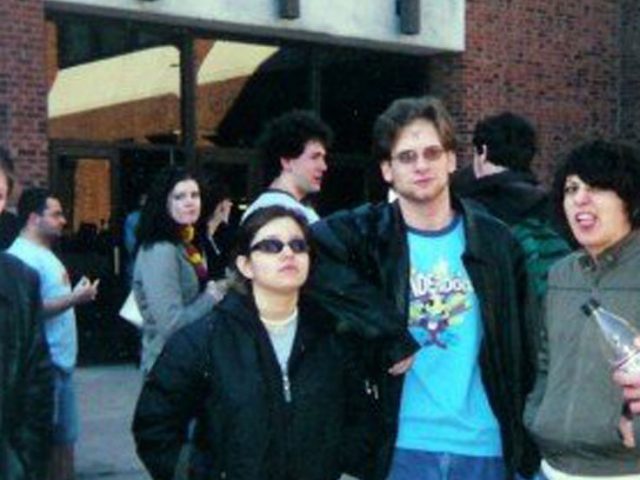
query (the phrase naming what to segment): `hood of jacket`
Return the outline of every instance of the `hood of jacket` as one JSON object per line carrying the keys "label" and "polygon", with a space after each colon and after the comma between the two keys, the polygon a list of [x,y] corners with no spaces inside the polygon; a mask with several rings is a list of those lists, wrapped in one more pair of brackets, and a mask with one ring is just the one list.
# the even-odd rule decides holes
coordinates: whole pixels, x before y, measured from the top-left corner
{"label": "hood of jacket", "polygon": [[471,167],[467,167],[458,172],[453,178],[452,189],[458,196],[471,199],[479,203],[496,217],[508,224],[512,224],[526,217],[534,216],[545,219],[549,218],[550,212],[549,198],[547,193],[539,184],[533,175],[527,172],[510,171],[510,170],[480,178],[476,178]]}

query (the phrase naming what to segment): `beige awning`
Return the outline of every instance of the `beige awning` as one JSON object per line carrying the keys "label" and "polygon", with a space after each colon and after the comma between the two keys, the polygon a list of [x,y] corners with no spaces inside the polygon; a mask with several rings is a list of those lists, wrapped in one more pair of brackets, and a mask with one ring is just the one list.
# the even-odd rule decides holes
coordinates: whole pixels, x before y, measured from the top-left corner
{"label": "beige awning", "polygon": [[[143,51],[135,52],[60,70],[49,93],[49,118],[55,118],[130,102],[168,95],[180,96],[179,51],[174,47],[155,47]],[[198,86],[240,77],[251,76],[261,64],[278,50],[277,47],[220,41],[216,41],[200,66],[197,77]]]}

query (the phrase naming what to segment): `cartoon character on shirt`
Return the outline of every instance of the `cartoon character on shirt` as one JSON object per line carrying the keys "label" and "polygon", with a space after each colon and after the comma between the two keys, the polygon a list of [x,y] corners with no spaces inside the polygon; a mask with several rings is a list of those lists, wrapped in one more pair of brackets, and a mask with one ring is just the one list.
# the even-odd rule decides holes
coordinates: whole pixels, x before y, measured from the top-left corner
{"label": "cartoon character on shirt", "polygon": [[451,273],[446,263],[442,263],[435,269],[427,274],[415,271],[411,271],[411,295],[409,327],[417,328],[423,330],[422,334],[418,336],[419,340],[424,347],[434,347],[446,349],[448,345],[456,341],[456,336],[451,328],[463,322],[465,318],[463,314],[471,308],[468,296],[472,288],[468,279],[464,276]]}

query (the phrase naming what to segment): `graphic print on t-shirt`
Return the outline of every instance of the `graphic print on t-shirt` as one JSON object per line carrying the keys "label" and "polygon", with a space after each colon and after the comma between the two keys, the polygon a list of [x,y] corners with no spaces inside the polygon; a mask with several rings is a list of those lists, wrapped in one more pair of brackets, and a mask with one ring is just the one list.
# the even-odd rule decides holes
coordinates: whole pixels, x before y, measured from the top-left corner
{"label": "graphic print on t-shirt", "polygon": [[457,342],[458,338],[454,327],[464,321],[464,313],[470,310],[472,306],[469,296],[473,289],[465,272],[453,272],[445,259],[441,259],[430,272],[420,272],[412,268],[410,275],[410,298],[409,327],[419,327],[412,330],[423,347],[434,347],[445,349]]}
{"label": "graphic print on t-shirt", "polygon": [[478,359],[483,336],[480,303],[463,260],[466,242],[464,224],[459,215],[448,226],[440,231],[421,231],[409,228],[407,237],[409,248],[410,263],[408,300],[409,304],[408,331],[422,347],[416,354],[414,363],[405,376],[403,387],[396,444],[398,448],[431,452],[443,452],[472,456],[499,457],[502,451],[500,429],[488,401],[481,377],[481,371]]}

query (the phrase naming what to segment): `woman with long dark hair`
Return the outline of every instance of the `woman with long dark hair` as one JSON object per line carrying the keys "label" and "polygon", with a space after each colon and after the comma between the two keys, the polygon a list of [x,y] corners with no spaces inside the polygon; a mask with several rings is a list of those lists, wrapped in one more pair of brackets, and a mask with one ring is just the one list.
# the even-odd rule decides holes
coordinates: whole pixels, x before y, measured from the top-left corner
{"label": "woman with long dark hair", "polygon": [[192,419],[197,419],[194,437],[195,451],[190,460],[192,479],[277,480],[337,480],[344,471],[353,473],[364,466],[370,440],[368,433],[373,423],[360,370],[351,350],[335,335],[335,323],[321,306],[309,303],[302,290],[310,269],[311,253],[306,222],[298,213],[279,206],[257,209],[242,224],[238,233],[234,266],[238,281],[210,316],[181,330],[169,341],[163,354],[147,378],[136,409],[133,428],[139,454],[154,480],[172,479]]}
{"label": "woman with long dark hair", "polygon": [[137,235],[138,248],[133,277],[133,291],[143,318],[141,368],[145,373],[149,371],[170,336],[180,328],[206,315],[224,294],[215,282],[210,281],[204,257],[194,243],[195,225],[200,216],[201,206],[199,185],[194,175],[184,168],[172,166],[160,172],[151,187],[147,201],[142,209]]}

